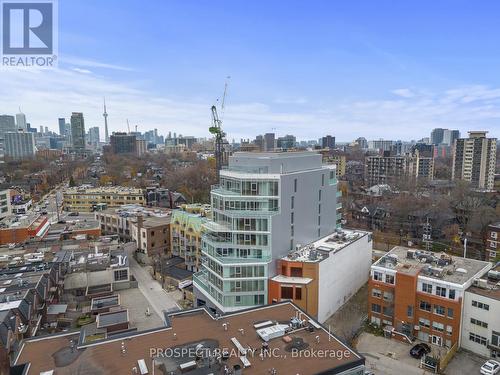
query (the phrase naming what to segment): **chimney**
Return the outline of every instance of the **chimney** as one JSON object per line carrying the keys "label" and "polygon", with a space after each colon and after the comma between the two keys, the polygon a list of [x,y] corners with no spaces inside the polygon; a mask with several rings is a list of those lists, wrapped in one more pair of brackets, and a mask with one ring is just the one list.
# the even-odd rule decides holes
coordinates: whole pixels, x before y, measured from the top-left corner
{"label": "chimney", "polygon": [[143,226],[143,217],[144,216],[141,215],[137,216],[137,226],[138,228],[142,228]]}

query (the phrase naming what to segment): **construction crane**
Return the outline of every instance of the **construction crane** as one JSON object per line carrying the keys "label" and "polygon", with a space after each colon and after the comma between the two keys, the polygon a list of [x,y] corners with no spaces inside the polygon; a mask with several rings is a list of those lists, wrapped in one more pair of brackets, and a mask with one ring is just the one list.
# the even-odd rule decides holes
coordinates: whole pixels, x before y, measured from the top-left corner
{"label": "construction crane", "polygon": [[130,120],[126,119],[127,122],[128,134],[130,134],[130,126],[129,121]]}
{"label": "construction crane", "polygon": [[[219,182],[220,174],[220,170],[222,169],[223,155],[224,148],[223,147],[225,134],[222,129],[222,121],[218,115],[217,108],[214,104],[211,108],[212,115],[212,119],[213,125],[209,128],[209,132],[215,136],[215,154],[216,164],[217,182]],[[227,76],[224,88],[224,92],[222,100],[221,110],[223,114],[225,107],[225,102],[227,93],[228,83],[230,76]]]}
{"label": "construction crane", "polygon": [[217,109],[215,105],[211,106],[213,125],[209,128],[209,132],[215,136],[215,154],[216,164],[217,182],[219,182],[220,172],[222,167],[223,147],[224,140],[225,134],[222,130],[221,125],[222,123],[218,116]]}

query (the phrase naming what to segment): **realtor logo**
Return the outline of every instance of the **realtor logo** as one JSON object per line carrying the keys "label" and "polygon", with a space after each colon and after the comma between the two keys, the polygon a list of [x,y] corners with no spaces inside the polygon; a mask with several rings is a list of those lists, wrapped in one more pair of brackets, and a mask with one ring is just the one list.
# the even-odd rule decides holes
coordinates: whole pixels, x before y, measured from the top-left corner
{"label": "realtor logo", "polygon": [[48,67],[54,66],[57,59],[57,40],[56,36],[57,11],[57,4],[52,0],[32,0],[28,2],[17,0],[7,0],[1,2],[2,35],[1,39],[2,43],[2,66],[17,66],[25,67],[29,66]]}

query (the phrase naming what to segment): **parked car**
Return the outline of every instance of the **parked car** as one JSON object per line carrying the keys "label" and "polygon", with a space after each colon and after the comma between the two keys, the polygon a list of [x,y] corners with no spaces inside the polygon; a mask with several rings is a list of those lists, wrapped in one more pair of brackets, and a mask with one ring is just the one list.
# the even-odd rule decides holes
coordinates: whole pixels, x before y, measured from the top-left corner
{"label": "parked car", "polygon": [[419,359],[426,354],[430,353],[431,349],[430,349],[429,345],[428,345],[424,343],[419,343],[412,347],[410,351],[410,355],[415,358]]}
{"label": "parked car", "polygon": [[494,360],[489,360],[486,362],[481,366],[480,373],[484,375],[492,375],[499,374],[500,372],[500,362],[498,362]]}
{"label": "parked car", "polygon": [[69,216],[79,216],[79,213],[77,212],[72,212],[67,215]]}

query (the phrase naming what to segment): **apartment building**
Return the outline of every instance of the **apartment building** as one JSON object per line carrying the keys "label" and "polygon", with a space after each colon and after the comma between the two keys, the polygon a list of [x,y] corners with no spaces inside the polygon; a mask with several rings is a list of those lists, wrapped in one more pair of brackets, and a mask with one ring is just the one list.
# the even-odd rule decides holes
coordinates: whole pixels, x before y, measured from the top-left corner
{"label": "apartment building", "polygon": [[454,145],[452,175],[452,179],[460,179],[470,182],[472,186],[480,189],[493,190],[494,186],[494,181],[496,162],[496,138],[486,138],[487,131],[474,131],[469,133],[469,138],[458,138]]}
{"label": "apartment building", "polygon": [[170,237],[171,243],[170,250],[172,255],[183,258],[187,269],[194,272],[198,272],[200,270],[201,256],[201,247],[202,225],[207,220],[204,214],[189,212],[182,209],[172,211],[172,215],[170,229]]}
{"label": "apartment building", "polygon": [[171,214],[170,210],[166,210],[147,208],[137,205],[124,205],[116,209],[108,209],[95,212],[95,219],[99,222],[100,228],[103,234],[116,234],[123,241],[132,241],[137,244],[138,256],[143,262],[148,262],[154,257],[167,254],[170,250],[170,230]]}
{"label": "apartment building", "polygon": [[461,344],[462,348],[469,350],[484,357],[491,358],[500,359],[500,263],[479,278],[473,281],[473,285],[468,288],[465,293],[463,313],[462,335]]}
{"label": "apartment building", "polygon": [[337,198],[337,182],[335,174],[335,166],[322,164],[322,155],[311,152],[287,152],[283,153],[236,153],[229,157],[229,166],[220,173],[220,185],[213,187],[211,193],[212,219],[203,224],[205,232],[202,237],[202,270],[193,277],[197,305],[206,305],[215,311],[227,312],[264,304],[268,301],[268,278],[276,275],[276,262],[299,244],[311,243],[336,229],[338,219]]}
{"label": "apartment building", "polygon": [[334,313],[368,281],[372,259],[372,240],[371,233],[360,231],[337,229],[334,232],[306,246],[300,246],[286,256],[277,261],[276,276],[269,279],[269,295],[268,300],[269,304],[285,301],[291,301],[322,323]]}
{"label": "apartment building", "polygon": [[63,206],[65,210],[76,212],[93,212],[103,206],[109,208],[117,208],[124,205],[130,204],[145,205],[145,198],[143,189],[136,188],[112,186],[113,187],[88,187],[81,186],[66,189],[63,193]]}
{"label": "apartment building", "polygon": [[486,244],[487,259],[493,262],[497,260],[500,253],[500,222],[496,222],[498,223],[493,223],[488,226]]}
{"label": "apartment building", "polygon": [[450,256],[444,253],[439,254],[397,246],[371,266],[371,276],[368,284],[369,290],[368,300],[369,322],[382,326],[391,333],[393,337],[409,342],[414,337],[426,342],[441,346],[451,347],[456,344],[460,345],[462,314],[465,291],[472,285],[474,280],[482,275],[491,268],[491,263],[465,258]]}

